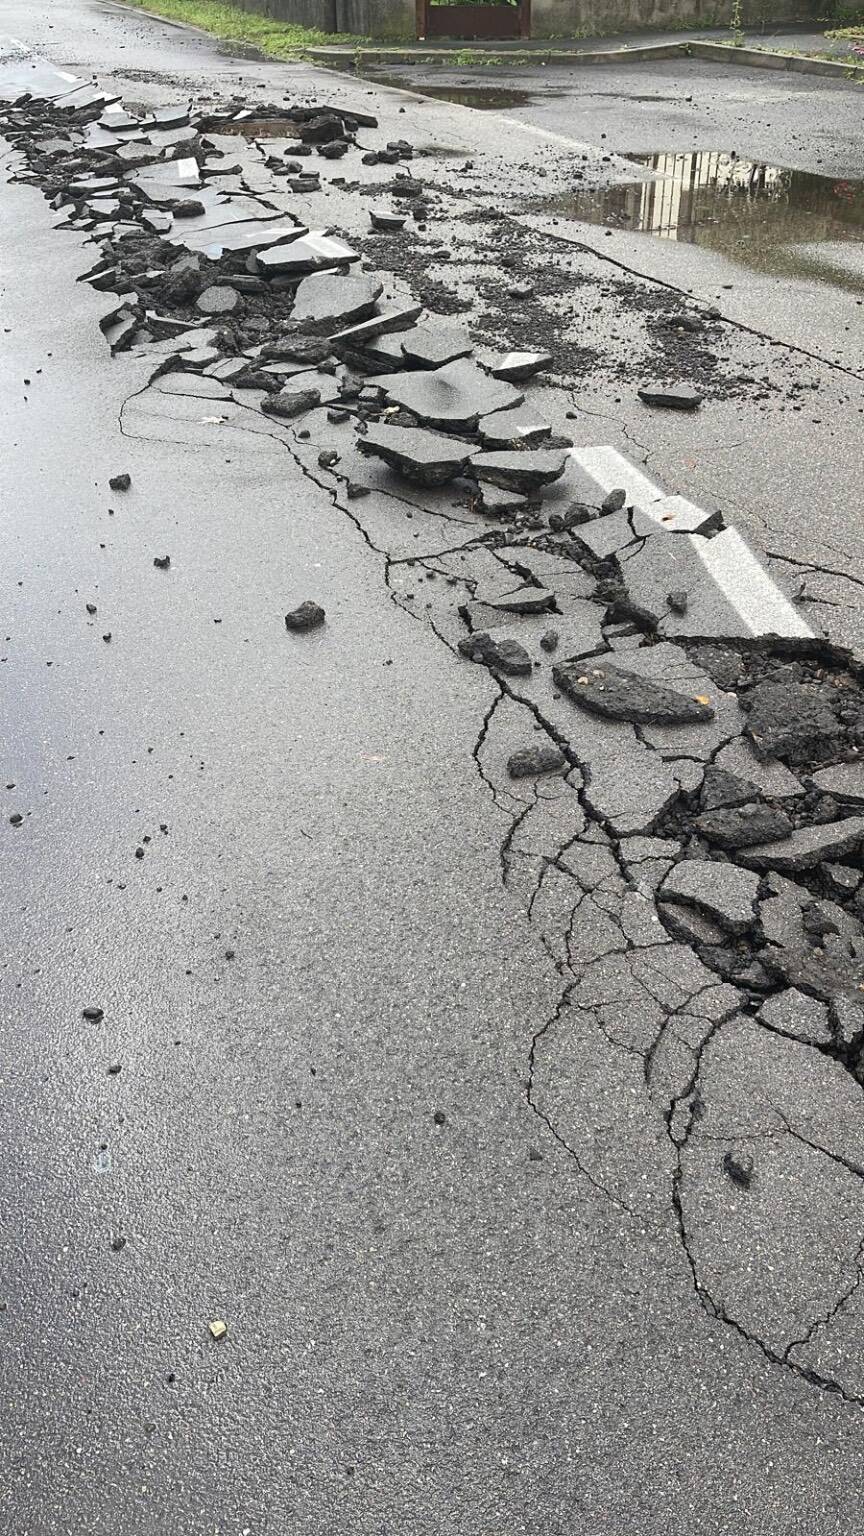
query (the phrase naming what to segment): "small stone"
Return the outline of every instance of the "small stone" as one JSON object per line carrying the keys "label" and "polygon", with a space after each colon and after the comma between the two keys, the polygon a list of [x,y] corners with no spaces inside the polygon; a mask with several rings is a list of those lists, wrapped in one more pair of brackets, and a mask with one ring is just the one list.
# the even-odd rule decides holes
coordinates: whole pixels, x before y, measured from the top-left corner
{"label": "small stone", "polygon": [[627,494],[625,490],[617,487],[608,493],[601,504],[600,510],[602,514],[606,515],[619,511],[625,506],[627,498]]}
{"label": "small stone", "polygon": [[87,613],[92,616],[97,613],[97,605],[90,603],[86,603],[86,609]]}
{"label": "small stone", "polygon": [[285,615],[285,625],[288,630],[294,632],[305,632],[321,626],[325,623],[326,614],[324,609],[315,602],[307,600]]}
{"label": "small stone", "polygon": [[540,774],[561,772],[566,766],[566,760],[563,754],[558,748],[551,745],[539,745],[519,749],[509,757],[507,765],[511,778],[520,778]]}
{"label": "small stone", "polygon": [[128,472],[124,472],[113,477],[109,478],[109,486],[112,490],[123,492],[128,490],[131,485],[131,476]]}
{"label": "small stone", "polygon": [[723,1169],[730,1180],[740,1188],[747,1189],[751,1186],[754,1168],[752,1156],[735,1154],[728,1150],[723,1157]]}
{"label": "small stone", "polygon": [[104,1011],[101,1007],[94,1005],[88,1005],[82,1011],[82,1017],[86,1020],[93,1022],[100,1022],[104,1016]]}
{"label": "small stone", "polygon": [[208,1324],[209,1332],[214,1340],[219,1340],[226,1336],[228,1330],[227,1325],[222,1319],[214,1319]]}
{"label": "small stone", "polygon": [[638,394],[643,403],[650,406],[685,411],[693,411],[701,405],[704,397],[691,384],[669,385],[643,386],[638,390]]}
{"label": "small stone", "polygon": [[120,1252],[126,1247],[127,1239],[121,1235],[117,1235],[112,1240],[111,1247],[114,1252]]}
{"label": "small stone", "polygon": [[436,1110],[433,1117],[435,1125],[442,1126],[446,1123],[446,1116],[444,1112],[440,1110]]}
{"label": "small stone", "polygon": [[107,1074],[112,1076],[120,1074],[122,1068],[120,1063],[111,1063],[107,1069]]}
{"label": "small stone", "polygon": [[544,652],[551,653],[556,649],[559,643],[559,632],[551,628],[541,636],[539,643]]}
{"label": "small stone", "polygon": [[352,501],[366,497],[370,494],[370,487],[357,482],[349,481],[346,486],[345,491],[346,499]]}
{"label": "small stone", "polygon": [[337,450],[330,449],[321,451],[318,456],[318,466],[323,469],[331,468],[338,463],[340,456]]}
{"label": "small stone", "polygon": [[682,615],[687,612],[688,604],[688,593],[681,588],[668,592],[666,601],[669,608],[675,614]]}
{"label": "small stone", "polygon": [[9,823],[15,827],[20,826],[23,822],[23,814],[15,812],[9,816]]}
{"label": "small stone", "polygon": [[168,555],[160,556],[154,557],[153,563],[155,567],[164,570],[170,569],[170,556]]}
{"label": "small stone", "polygon": [[205,211],[204,204],[198,199],[183,199],[175,202],[171,205],[171,211],[175,218],[185,219],[203,215]]}
{"label": "small stone", "polygon": [[139,845],[135,850],[135,859],[142,860],[145,856],[145,851],[143,847]]}

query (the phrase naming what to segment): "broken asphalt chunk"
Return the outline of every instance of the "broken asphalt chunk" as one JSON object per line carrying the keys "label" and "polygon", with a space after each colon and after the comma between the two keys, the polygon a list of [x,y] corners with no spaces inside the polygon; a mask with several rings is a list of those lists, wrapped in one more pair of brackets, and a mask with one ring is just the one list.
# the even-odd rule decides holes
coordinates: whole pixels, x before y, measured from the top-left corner
{"label": "broken asphalt chunk", "polygon": [[661,885],[657,896],[662,900],[691,906],[702,912],[731,934],[742,934],[753,925],[755,918],[755,904],[759,890],[759,877],[755,872],[739,868],[731,863],[696,859],[683,860],[673,867]]}
{"label": "broken asphalt chunk", "polygon": [[109,486],[111,490],[123,492],[129,489],[131,485],[131,476],[128,472],[124,472],[113,477],[109,478]]}
{"label": "broken asphalt chunk", "polygon": [[516,492],[529,493],[553,482],[564,474],[568,456],[566,450],[526,450],[513,453],[499,452],[483,452],[472,455],[470,465],[478,480],[489,482],[501,488]]}
{"label": "broken asphalt chunk", "polygon": [[845,727],[835,714],[836,690],[820,689],[818,685],[798,682],[766,681],[756,685],[741,701],[747,715],[745,730],[759,756],[797,763],[829,758],[837,754],[845,735]]}
{"label": "broken asphalt chunk", "polygon": [[415,483],[430,486],[443,485],[463,472],[470,456],[471,446],[455,438],[425,431],[419,428],[404,428],[370,424],[366,435],[357,439],[357,446],[360,453],[366,456],[380,458],[407,479]]}
{"label": "broken asphalt chunk", "polygon": [[317,231],[313,231],[287,244],[269,248],[255,256],[256,268],[265,275],[284,274],[303,274],[359,261],[359,254],[341,240]]}
{"label": "broken asphalt chunk", "polygon": [[864,761],[855,761],[840,764],[818,771],[810,776],[810,781],[816,788],[840,802],[856,806],[864,806]]}
{"label": "broken asphalt chunk", "polygon": [[715,712],[711,704],[608,663],[589,665],[576,659],[557,664],[553,669],[553,681],[572,699],[584,709],[610,719],[644,725],[681,725],[712,720]]}
{"label": "broken asphalt chunk", "polygon": [[425,426],[474,431],[480,418],[497,410],[521,404],[524,397],[505,383],[493,380],[471,359],[462,359],[438,369],[382,375],[377,382],[387,392],[390,402],[410,411]]}
{"label": "broken asphalt chunk", "polygon": [[455,326],[426,324],[413,327],[401,340],[401,350],[408,364],[416,368],[435,369],[469,355],[473,349],[473,343],[466,329]]}
{"label": "broken asphalt chunk", "polygon": [[377,210],[370,210],[370,221],[373,229],[382,232],[395,232],[403,229],[407,219],[407,215],[388,210],[381,209]]}
{"label": "broken asphalt chunk", "polygon": [[834,861],[858,850],[864,841],[864,817],[856,816],[829,823],[800,827],[785,839],[771,841],[742,850],[739,854],[741,861],[754,869],[771,869],[783,874],[791,874],[812,869],[826,860]]}
{"label": "broken asphalt chunk", "polygon": [[305,632],[321,626],[325,623],[326,615],[324,609],[314,601],[306,600],[296,608],[285,615],[285,625],[288,630],[294,632]]}
{"label": "broken asphalt chunk", "polygon": [[236,310],[242,303],[239,293],[232,287],[227,285],[214,285],[204,289],[195,301],[195,307],[200,311],[206,314],[229,314]]}
{"label": "broken asphalt chunk", "polygon": [[493,634],[481,631],[460,640],[458,646],[460,653],[472,661],[485,664],[491,669],[510,675],[529,675],[533,669],[530,656],[521,644],[507,637],[496,639]]}
{"label": "broken asphalt chunk", "polygon": [[638,394],[643,403],[650,406],[685,411],[693,411],[701,405],[704,397],[694,386],[685,383],[677,385],[649,385],[639,388]]}
{"label": "broken asphalt chunk", "polygon": [[517,408],[509,411],[499,411],[480,419],[478,430],[483,447],[487,450],[522,448],[529,449],[538,447],[551,436],[551,426],[536,418],[529,408]]}
{"label": "broken asphalt chunk", "polygon": [[792,833],[792,822],[782,810],[760,803],[738,807],[718,809],[701,814],[694,819],[693,826],[700,836],[723,849],[736,849],[784,839]]}
{"label": "broken asphalt chunk", "polygon": [[302,322],[308,329],[328,336],[369,317],[383,291],[383,284],[374,278],[364,275],[335,276],[330,273],[304,278],[297,288],[291,319]]}
{"label": "broken asphalt chunk", "polygon": [[265,413],[289,419],[299,416],[320,405],[321,401],[320,391],[316,389],[296,390],[285,388],[276,393],[267,395],[261,403],[261,410]]}
{"label": "broken asphalt chunk", "polygon": [[541,370],[550,366],[552,362],[551,354],[547,352],[511,352],[498,362],[489,365],[489,371],[495,378],[510,382],[520,382],[533,376]]}

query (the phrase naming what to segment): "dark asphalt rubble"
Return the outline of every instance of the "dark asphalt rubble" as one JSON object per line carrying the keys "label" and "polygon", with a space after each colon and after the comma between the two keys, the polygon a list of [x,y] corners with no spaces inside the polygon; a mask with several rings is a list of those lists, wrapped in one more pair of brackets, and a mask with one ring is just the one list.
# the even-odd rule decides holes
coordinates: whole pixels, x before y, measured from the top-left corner
{"label": "dark asphalt rubble", "polygon": [[[675,1175],[658,1172],[652,1199],[674,1216],[702,1296],[710,1296],[710,1277],[697,1270],[688,1213],[700,1201],[704,1168],[689,1158],[712,1102],[705,1079],[717,1041],[768,1037],[790,1055],[803,1047],[856,1084],[864,1083],[864,702],[859,663],[820,640],[754,638],[708,577],[693,542],[724,537],[722,519],[669,496],[662,518],[589,480],[528,390],[540,371],[553,389],[557,357],[514,333],[510,351],[489,353],[464,325],[429,311],[428,296],[367,267],[365,253],[328,222],[317,228],[296,215],[297,198],[326,194],[312,166],[335,158],[345,170],[338,196],[349,196],[352,163],[393,168],[370,223],[405,253],[426,207],[424,184],[407,142],[374,146],[375,118],[320,105],[137,114],[111,111],[96,93],[78,109],[25,98],[3,111],[3,133],[22,154],[19,178],[38,184],[60,217],[97,249],[87,280],[118,300],[102,322],[109,348],[151,358],[153,390],[180,383],[264,415],[294,461],[331,496],[383,559],[393,600],[430,623],[461,664],[489,669],[488,701],[472,754],[502,818],[501,871],[506,888],[524,905],[562,979],[561,1007],[533,1039],[527,1100],[602,1190],[629,1211],[652,1184],[647,1173],[627,1192],[592,1132],[570,1126],[557,1089],[557,1051],[571,1048],[567,1010],[596,1033],[609,1081],[631,1069],[646,1104]],[[710,1159],[742,1199],[762,1174],[761,1151],[745,1154],[716,1130]],[[701,391],[662,385],[645,393],[651,405],[695,409]],[[325,613],[310,599],[284,616],[289,632],[322,626]],[[747,1331],[747,1297],[730,1296],[716,1315]],[[807,1380],[837,1388],[837,1377],[813,1347]],[[719,1216],[730,1243],[744,1241],[732,1203]],[[321,643],[337,643],[334,622]]]}

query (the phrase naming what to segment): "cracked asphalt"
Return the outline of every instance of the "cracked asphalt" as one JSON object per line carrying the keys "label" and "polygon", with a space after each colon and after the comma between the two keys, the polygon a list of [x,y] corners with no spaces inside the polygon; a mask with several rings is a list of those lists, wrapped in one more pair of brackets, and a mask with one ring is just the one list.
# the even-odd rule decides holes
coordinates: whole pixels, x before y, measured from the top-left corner
{"label": "cracked asphalt", "polygon": [[[548,283],[530,329],[562,361],[527,404],[576,445],[560,483],[509,521],[456,494],[399,479],[356,447],[383,408],[373,372],[366,403],[339,370],[298,369],[323,403],[295,421],[260,412],[267,394],[221,381],[177,342],[105,346],[117,298],[77,280],[93,268],[94,248],[45,202],[14,147],[3,158],[5,633],[0,675],[6,719],[4,1052],[0,1511],[15,1536],[91,1532],[463,1531],[844,1532],[856,1521],[860,1480],[862,1220],[860,832],[848,783],[864,724],[856,664],[859,564],[848,476],[860,384],[846,365],[710,317],[688,357],[707,399],[693,418],[649,413],[634,394],[646,368],[673,377],[683,353],[667,336],[682,299],[521,216],[536,140],[498,144],[495,126],[438,102],[416,123],[399,95],[310,71],[226,60],[211,43],[117,10],[71,3],[40,19],[4,5],[4,29],[54,66],[95,73],[131,102],[313,97],[378,114],[369,142],[402,136],[451,153],[414,157],[431,209],[406,249],[368,235],[368,199],[332,184],[291,206],[344,232],[397,304],[408,294],[470,326],[479,354],[528,341],[502,283]],[[682,538],[639,509],[567,522],[573,496],[598,499],[580,466],[598,441],[707,513],[709,551],[740,525],[791,600],[787,646],[767,649],[687,562],[684,611],[668,615],[652,561]],[[790,840],[722,851],[694,833],[695,818],[741,806],[795,823]],[[640,715],[597,719],[577,698],[600,667],[613,700],[616,663],[649,701]],[[518,674],[463,659],[485,625],[530,657]],[[816,434],[799,404],[816,376],[824,426],[844,438],[839,462],[812,461]],[[507,759],[539,743],[559,747],[563,772],[512,778]],[[322,603],[328,623],[309,635],[286,634],[283,615],[306,598]],[[830,575],[828,517],[814,515],[808,471],[822,488],[845,573]],[[743,423],[760,447],[717,469]],[[515,210],[490,244],[490,219],[509,183]],[[813,706],[807,749],[779,737]],[[694,901],[674,885],[702,863],[710,872]],[[832,875],[798,845],[836,843]],[[247,189],[265,156],[238,140]],[[537,648],[551,623],[562,635],[551,661]],[[563,177],[571,152],[558,146],[545,168]],[[720,656],[703,644],[724,625]]]}

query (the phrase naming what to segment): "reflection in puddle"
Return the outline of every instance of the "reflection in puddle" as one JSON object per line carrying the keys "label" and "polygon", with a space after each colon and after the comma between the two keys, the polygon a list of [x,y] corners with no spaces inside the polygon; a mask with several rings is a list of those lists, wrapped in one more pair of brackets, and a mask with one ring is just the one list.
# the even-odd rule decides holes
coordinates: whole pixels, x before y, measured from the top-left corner
{"label": "reflection in puddle", "polygon": [[248,118],[237,121],[229,121],[219,124],[218,133],[255,139],[273,137],[299,137],[299,125],[292,120],[287,118],[267,119]]}
{"label": "reflection in puddle", "polygon": [[864,183],[746,161],[716,152],[666,153],[627,155],[634,163],[656,173],[656,179],[567,194],[554,200],[555,210],[588,222],[706,247],[744,266],[774,274],[818,277],[837,286],[864,293],[864,248],[858,273],[854,262],[835,265],[815,251],[797,251],[793,247],[849,241],[861,244],[864,230]]}

